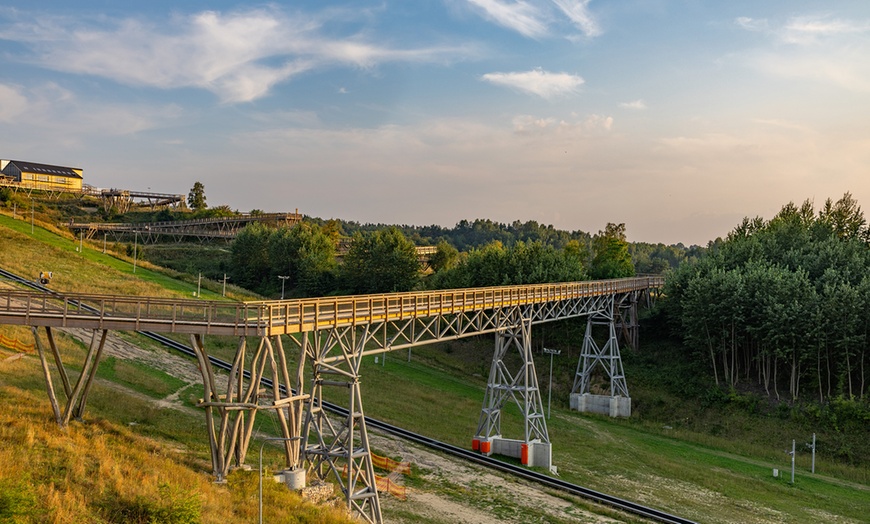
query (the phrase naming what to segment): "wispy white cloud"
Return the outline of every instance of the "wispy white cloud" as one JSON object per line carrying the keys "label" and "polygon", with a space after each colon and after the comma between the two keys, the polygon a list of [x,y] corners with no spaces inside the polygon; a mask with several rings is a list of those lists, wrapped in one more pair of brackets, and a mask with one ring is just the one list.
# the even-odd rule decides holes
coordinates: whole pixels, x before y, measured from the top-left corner
{"label": "wispy white cloud", "polygon": [[358,35],[341,38],[326,36],[324,25],[330,21],[299,14],[288,14],[275,7],[227,12],[208,11],[190,15],[178,15],[160,23],[133,18],[88,20],[76,18],[44,16],[0,27],[1,38],[16,41],[30,48],[30,54],[18,58],[50,69],[104,77],[124,84],[162,88],[194,87],[209,90],[225,102],[246,102],[265,96],[275,85],[312,69],[339,66],[370,68],[385,62],[413,62],[444,61],[454,56],[467,54],[468,50],[452,46],[439,46],[415,48],[395,48],[372,42]]}
{"label": "wispy white cloud", "polygon": [[768,24],[766,19],[755,19],[748,17],[739,17],[735,19],[735,23],[742,28],[747,30],[754,31],[762,31],[767,30]]}
{"label": "wispy white cloud", "polygon": [[646,104],[643,99],[639,99],[634,101],[619,103],[619,107],[627,109],[638,110],[643,110],[647,108]]}
{"label": "wispy white cloud", "polygon": [[483,13],[485,17],[498,24],[515,31],[527,37],[536,38],[544,35],[547,31],[547,25],[544,19],[545,13],[541,8],[529,2],[522,0],[514,1],[492,0],[468,0],[470,4],[474,6]]}
{"label": "wispy white cloud", "polygon": [[531,71],[502,73],[501,72],[484,74],[481,78],[485,81],[498,85],[509,87],[527,93],[536,95],[542,98],[549,99],[576,93],[585,81],[582,77],[565,73],[551,73],[538,68]]}
{"label": "wispy white cloud", "polygon": [[590,0],[553,0],[557,7],[567,16],[570,21],[588,37],[592,37],[599,36],[603,31],[598,23],[589,11],[588,6]]}
{"label": "wispy white cloud", "polygon": [[599,36],[603,32],[599,24],[588,8],[589,0],[467,0],[468,4],[485,18],[495,23],[529,38],[541,38],[552,35],[560,23],[568,22],[588,38]]}
{"label": "wispy white cloud", "polygon": [[864,33],[870,32],[870,25],[866,22],[860,23],[848,20],[830,18],[830,17],[804,16],[791,18],[778,32],[781,39],[787,43],[808,44],[814,43],[821,38]]}
{"label": "wispy white cloud", "polygon": [[808,79],[829,83],[849,90],[862,92],[870,91],[870,63],[866,58],[870,52],[870,22],[844,19],[827,16],[797,16],[776,24],[768,19],[737,18],[734,23],[743,29],[762,33],[768,36],[771,43],[769,47],[758,48],[742,54],[747,64],[767,74],[792,79]]}
{"label": "wispy white cloud", "polygon": [[171,125],[180,119],[182,111],[177,105],[137,104],[121,105],[101,100],[96,102],[82,101],[70,91],[54,83],[45,83],[26,89],[0,84],[0,122],[14,122],[26,115],[26,126],[20,126],[18,135],[30,135],[42,138],[44,142],[61,141],[71,143],[93,136],[115,136],[130,135],[143,131]]}
{"label": "wispy white cloud", "polygon": [[824,38],[832,38],[853,35],[870,34],[870,21],[858,21],[815,15],[806,15],[793,17],[779,24],[774,23],[766,19],[756,19],[749,17],[739,17],[735,19],[735,24],[746,30],[766,33],[779,42],[789,44],[817,44]]}
{"label": "wispy white cloud", "polygon": [[4,84],[0,84],[0,122],[12,123],[21,115],[27,111],[28,104],[28,100],[17,87]]}
{"label": "wispy white cloud", "polygon": [[592,114],[582,118],[573,115],[575,119],[559,119],[552,117],[535,117],[531,115],[519,115],[513,118],[512,124],[515,133],[527,135],[539,135],[556,133],[561,134],[571,134],[579,136],[587,136],[610,132],[613,127],[613,118],[609,116]]}

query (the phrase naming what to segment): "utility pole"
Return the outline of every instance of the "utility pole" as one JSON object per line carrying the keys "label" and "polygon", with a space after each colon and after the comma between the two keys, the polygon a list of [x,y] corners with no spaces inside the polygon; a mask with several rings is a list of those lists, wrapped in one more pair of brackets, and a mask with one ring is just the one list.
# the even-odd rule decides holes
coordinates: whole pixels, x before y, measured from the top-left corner
{"label": "utility pole", "polygon": [[33,236],[34,232],[34,203],[32,197],[31,199],[31,233]]}
{"label": "utility pole", "polygon": [[813,433],[812,450],[812,456],[811,471],[814,475],[815,471],[815,465],[816,443],[816,435],[817,434]]}
{"label": "utility pole", "polygon": [[792,486],[794,484],[795,468],[795,441],[793,438],[793,443],[791,452],[786,452],[791,455],[791,482]]}
{"label": "utility pole", "polygon": [[285,296],[285,284],[286,280],[290,278],[290,276],[283,276],[279,275],[278,278],[281,279],[282,283],[281,300],[284,300]]}
{"label": "utility pole", "polygon": [[550,417],[551,400],[552,388],[553,362],[553,355],[560,355],[561,350],[556,350],[544,348],[543,350],[545,354],[550,354],[550,374],[549,378],[548,399],[548,403],[547,418],[549,421]]}
{"label": "utility pole", "polygon": [[198,275],[197,293],[197,297],[200,298],[201,298],[201,285],[202,275],[200,271]]}
{"label": "utility pole", "polygon": [[226,297],[226,283],[228,278],[225,272],[223,279],[223,283],[222,296]]}
{"label": "utility pole", "polygon": [[137,258],[138,236],[138,231],[134,229],[134,252],[133,269],[133,273],[136,273]]}

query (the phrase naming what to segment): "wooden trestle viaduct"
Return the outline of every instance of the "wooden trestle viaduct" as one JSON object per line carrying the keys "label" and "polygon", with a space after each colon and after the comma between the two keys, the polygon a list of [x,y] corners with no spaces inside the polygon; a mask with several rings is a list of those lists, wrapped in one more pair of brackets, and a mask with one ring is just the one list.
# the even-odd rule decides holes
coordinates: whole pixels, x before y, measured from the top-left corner
{"label": "wooden trestle viaduct", "polygon": [[298,212],[292,213],[243,214],[227,217],[209,218],[143,223],[79,223],[71,222],[68,226],[73,233],[91,240],[96,235],[101,233],[106,236],[111,235],[114,241],[133,240],[147,244],[171,241],[179,242],[192,239],[201,241],[221,239],[229,241],[235,238],[242,229],[253,223],[258,223],[273,226],[291,226],[302,221],[302,216]]}
{"label": "wooden trestle viaduct", "polygon": [[[205,393],[200,406],[204,408],[214,475],[221,481],[233,466],[244,464],[258,411],[274,410],[283,435],[287,478],[332,477],[340,486],[349,508],[367,522],[382,522],[360,388],[360,366],[363,358],[434,342],[490,333],[495,334],[495,351],[473,446],[482,452],[513,455],[530,465],[550,467],[550,442],[532,353],[531,330],[534,324],[586,316],[588,321],[572,394],[572,407],[576,397],[588,397],[591,372],[600,365],[611,382],[610,403],[628,396],[618,348],[617,333],[627,334],[630,343],[637,344],[637,306],[657,293],[663,283],[662,277],[639,277],[613,280],[275,301],[231,302],[100,295],[58,294],[0,289],[0,324],[31,325],[55,418],[62,427],[82,415],[108,330],[188,334],[200,366]],[[93,338],[77,381],[72,382],[55,344],[54,328],[85,328],[93,331]],[[239,341],[225,389],[221,392],[204,340],[205,335],[236,337]],[[508,402],[516,403],[524,419],[524,434],[510,440],[501,435],[501,412]],[[327,388],[346,389],[348,416],[341,422],[326,416],[322,392]],[[590,333],[596,323],[610,326],[606,344],[599,347]],[[53,388],[58,375],[67,401],[62,406]],[[298,353],[294,370],[285,341]],[[249,337],[257,340],[256,347],[248,347]],[[516,350],[520,358],[504,358]]]}

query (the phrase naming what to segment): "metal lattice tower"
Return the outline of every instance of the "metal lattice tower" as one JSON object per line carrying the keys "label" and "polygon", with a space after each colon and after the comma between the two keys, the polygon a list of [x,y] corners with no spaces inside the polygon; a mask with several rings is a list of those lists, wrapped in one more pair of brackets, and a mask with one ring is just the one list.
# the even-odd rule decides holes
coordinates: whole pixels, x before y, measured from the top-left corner
{"label": "metal lattice tower", "polygon": [[[518,307],[510,313],[511,326],[495,334],[495,350],[483,405],[475,438],[487,439],[501,436],[501,411],[508,400],[512,400],[519,408],[524,418],[524,443],[535,441],[549,443],[547,427],[531,347],[531,318],[523,314]],[[505,361],[505,357],[512,347],[520,353],[521,361],[518,369],[511,371]]]}
{"label": "metal lattice tower", "polygon": [[[360,388],[359,371],[364,348],[373,335],[370,326],[366,325],[361,328],[351,327],[328,331],[324,340],[315,332],[314,344],[306,343],[308,356],[313,362],[312,400],[309,404],[305,424],[302,433],[309,443],[305,451],[305,457],[309,462],[309,470],[319,478],[324,479],[331,474],[345,496],[348,509],[352,510],[367,523],[382,523],[382,517],[367,432]],[[343,422],[337,424],[327,416],[323,408],[322,393],[324,386],[343,388],[349,392],[348,412]],[[342,358],[331,363],[324,362],[333,350],[340,350]]]}
{"label": "metal lattice tower", "polygon": [[[604,311],[591,314],[588,319],[584,340],[571,394],[579,394],[590,393],[590,380],[593,372],[599,363],[604,370],[610,382],[610,396],[630,397],[625,379],[618,342],[614,316],[615,305],[611,297],[611,307]],[[606,342],[602,347],[598,346],[593,336],[593,326],[607,326],[609,334]]]}

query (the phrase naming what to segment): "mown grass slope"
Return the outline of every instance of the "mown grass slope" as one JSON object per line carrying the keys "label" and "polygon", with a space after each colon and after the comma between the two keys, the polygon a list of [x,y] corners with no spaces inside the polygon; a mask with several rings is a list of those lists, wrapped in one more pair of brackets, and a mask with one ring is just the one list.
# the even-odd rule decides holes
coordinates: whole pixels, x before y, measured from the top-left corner
{"label": "mown grass slope", "polygon": [[[100,245],[81,242],[70,235],[54,228],[37,224],[31,233],[31,223],[0,214],[0,267],[12,272],[35,280],[41,271],[50,271],[54,274],[50,287],[62,292],[75,293],[97,293],[184,298],[194,298],[198,288],[203,299],[221,299],[221,288],[218,283],[205,281],[203,285],[199,285],[195,278],[187,275],[185,280],[179,279],[182,275],[157,267],[137,258],[134,271],[134,261],[131,257],[109,251],[104,254]],[[229,298],[246,299],[257,298],[252,294],[228,285]]]}
{"label": "mown grass slope", "polygon": [[[195,523],[257,522],[257,471],[231,474],[227,485],[216,485],[208,473],[207,446],[192,444],[204,438],[203,428],[187,415],[171,409],[158,409],[150,402],[102,385],[94,388],[94,395],[85,423],[75,422],[62,431],[55,423],[45,396],[38,360],[34,356],[10,359],[14,353],[0,347],[0,432],[0,523],[75,523],[84,522],[188,524]],[[302,501],[299,496],[272,482],[265,482],[265,522],[329,523],[351,522],[340,509],[316,506]]]}

